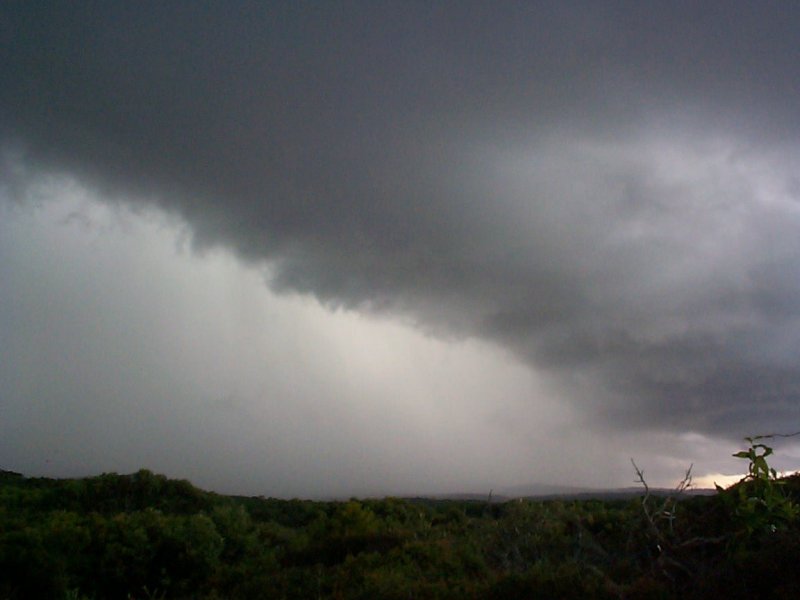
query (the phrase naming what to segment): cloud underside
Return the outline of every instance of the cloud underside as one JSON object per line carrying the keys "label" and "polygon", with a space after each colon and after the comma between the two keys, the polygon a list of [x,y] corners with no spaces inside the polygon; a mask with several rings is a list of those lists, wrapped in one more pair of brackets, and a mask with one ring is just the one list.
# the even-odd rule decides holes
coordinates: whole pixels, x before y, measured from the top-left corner
{"label": "cloud underside", "polygon": [[612,427],[642,427],[740,436],[797,424],[800,390],[800,154],[800,63],[796,42],[800,13],[787,5],[672,9],[667,13],[620,4],[615,8],[421,8],[203,8],[175,5],[49,9],[44,17],[27,8],[6,8],[0,26],[7,55],[0,73],[5,189],[20,199],[31,196],[32,183],[48,174],[69,174],[113,201],[157,206],[189,223],[196,248],[223,245],[248,262],[270,265],[272,289],[313,295],[325,304],[400,318],[438,336],[475,336],[496,342],[553,381],[563,398]]}

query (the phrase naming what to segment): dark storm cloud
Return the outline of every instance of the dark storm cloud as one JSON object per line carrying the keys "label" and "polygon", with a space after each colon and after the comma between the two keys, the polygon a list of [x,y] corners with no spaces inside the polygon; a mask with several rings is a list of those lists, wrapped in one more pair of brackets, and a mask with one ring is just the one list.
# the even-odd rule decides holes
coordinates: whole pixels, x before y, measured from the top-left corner
{"label": "dark storm cloud", "polygon": [[800,393],[800,216],[796,175],[800,150],[800,11],[791,3],[554,3],[550,5],[481,3],[220,5],[188,3],[7,3],[0,14],[2,132],[7,153],[25,166],[4,171],[10,190],[26,172],[70,172],[112,197],[158,204],[188,220],[198,246],[224,244],[247,260],[272,262],[275,289],[311,293],[327,304],[400,315],[437,334],[478,335],[499,342],[558,380],[565,396],[613,423],[740,434],[797,421]]}

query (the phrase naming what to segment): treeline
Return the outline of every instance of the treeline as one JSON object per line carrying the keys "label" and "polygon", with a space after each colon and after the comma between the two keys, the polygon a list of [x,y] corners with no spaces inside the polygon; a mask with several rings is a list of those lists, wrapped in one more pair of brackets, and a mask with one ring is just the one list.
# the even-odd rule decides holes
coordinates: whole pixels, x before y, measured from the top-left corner
{"label": "treeline", "polygon": [[[0,599],[277,598],[712,598],[800,598],[800,527],[794,518],[754,520],[743,513],[740,504],[756,496],[736,488],[711,497],[694,497],[672,504],[647,496],[632,500],[512,501],[501,504],[471,501],[381,499],[321,502],[223,496],[203,491],[190,484],[143,470],[131,475],[106,474],[86,479],[57,480],[28,478],[9,472],[0,472]],[[781,484],[783,498],[796,499],[800,486],[796,477]]]}

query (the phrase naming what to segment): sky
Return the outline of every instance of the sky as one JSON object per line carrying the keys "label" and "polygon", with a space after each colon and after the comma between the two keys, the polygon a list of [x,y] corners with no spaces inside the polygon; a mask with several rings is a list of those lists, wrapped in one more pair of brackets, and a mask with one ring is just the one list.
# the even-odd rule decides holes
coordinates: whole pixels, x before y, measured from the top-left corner
{"label": "sky", "polygon": [[[500,491],[531,484],[613,487],[634,485],[633,458],[653,485],[673,485],[692,463],[697,482],[707,485],[743,471],[732,456],[746,436],[800,431],[800,6],[789,2],[468,2],[74,3],[9,1],[0,12],[0,467],[37,476],[82,476],[147,468],[225,493],[301,497]],[[800,445],[777,439],[776,468],[797,469]]]}

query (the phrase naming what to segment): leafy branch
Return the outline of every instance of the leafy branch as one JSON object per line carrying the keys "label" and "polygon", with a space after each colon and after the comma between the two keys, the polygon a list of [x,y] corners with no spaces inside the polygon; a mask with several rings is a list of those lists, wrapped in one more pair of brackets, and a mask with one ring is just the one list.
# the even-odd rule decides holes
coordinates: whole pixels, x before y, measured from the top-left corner
{"label": "leafy branch", "polygon": [[[774,434],[746,437],[750,448],[733,454],[734,457],[748,461],[748,473],[736,486],[738,498],[734,514],[740,522],[746,534],[750,535],[761,532],[772,533],[784,528],[800,515],[800,508],[784,492],[782,487],[786,483],[779,479],[777,471],[769,465],[767,458],[774,453],[773,448],[760,441],[776,438],[788,438],[800,435],[800,431],[790,434]],[[717,491],[723,491],[720,485],[716,485]]]}

